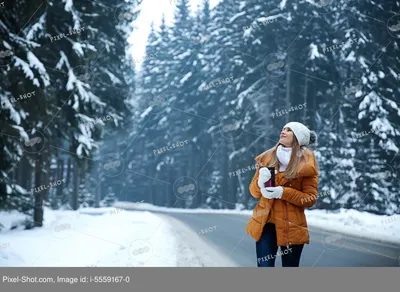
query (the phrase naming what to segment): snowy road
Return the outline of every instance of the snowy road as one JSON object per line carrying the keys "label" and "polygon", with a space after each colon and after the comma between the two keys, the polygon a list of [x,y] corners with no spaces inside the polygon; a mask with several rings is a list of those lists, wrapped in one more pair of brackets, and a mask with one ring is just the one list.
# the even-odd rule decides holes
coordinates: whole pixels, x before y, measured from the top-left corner
{"label": "snowy road", "polygon": [[[369,240],[356,238],[346,235],[336,235],[334,238],[331,233],[310,228],[310,244],[305,246],[300,266],[339,267],[346,267],[388,266],[399,267],[400,246],[375,242]],[[245,234],[245,228],[249,217],[244,215],[220,214],[206,214],[177,213],[173,212],[169,213],[151,211],[157,214],[167,214],[167,216],[174,219],[169,223],[173,226],[176,219],[184,223],[193,231],[197,233],[210,245],[214,247],[216,251],[229,258],[238,266],[245,267],[252,267],[256,266],[255,242],[249,235]],[[279,257],[277,257],[276,266],[281,266],[281,262]],[[328,244],[326,238],[333,239]]]}

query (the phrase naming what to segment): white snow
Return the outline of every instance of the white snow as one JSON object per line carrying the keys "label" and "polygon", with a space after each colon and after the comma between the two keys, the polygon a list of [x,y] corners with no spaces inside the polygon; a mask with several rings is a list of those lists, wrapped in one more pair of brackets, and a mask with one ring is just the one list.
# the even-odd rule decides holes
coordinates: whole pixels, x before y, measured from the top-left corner
{"label": "white snow", "polygon": [[273,20],[277,20],[279,17],[284,18],[285,18],[284,14],[279,13],[279,14],[269,16],[265,17],[262,17],[255,19],[259,22],[264,22],[262,23],[268,22],[272,22]]}
{"label": "white snow", "polygon": [[355,56],[355,52],[353,51],[351,51],[345,59],[346,62],[355,62],[356,60]]}
{"label": "white snow", "polygon": [[[378,241],[400,244],[400,214],[390,216],[384,215],[378,215],[366,212],[362,212],[355,210],[342,208],[335,212],[329,212],[325,210],[320,210],[316,209],[310,210],[305,210],[308,225],[311,229],[313,227],[329,231],[338,232],[358,237],[366,238]],[[149,204],[143,203],[139,205],[128,202],[117,202],[114,206],[126,209],[156,211],[184,213],[203,213],[236,214],[240,215],[251,216],[253,210],[240,210],[239,208],[235,210],[227,209],[218,210],[214,209],[189,209],[169,208],[156,206]]]}
{"label": "white snow", "polygon": [[140,116],[140,118],[143,118],[147,116],[151,111],[153,107],[151,106],[147,108]]}
{"label": "white snow", "polygon": [[84,52],[82,48],[82,44],[81,44],[77,42],[73,42],[73,47],[72,47],[75,52],[78,56],[84,56]]}
{"label": "white snow", "polygon": [[[66,90],[68,91],[72,91],[74,88],[74,84],[78,82],[78,81],[73,71],[74,70],[69,70],[68,73],[68,80],[66,86]],[[62,63],[59,63],[62,62],[63,58],[61,58],[60,61],[57,65]]]}
{"label": "white snow", "polygon": [[97,52],[97,50],[93,45],[89,44],[82,44],[80,45],[84,48],[86,48],[94,52]]}
{"label": "white snow", "polygon": [[389,70],[392,75],[395,79],[399,79],[399,74],[396,73],[393,69],[389,67]]}
{"label": "white snow", "polygon": [[244,11],[239,13],[238,13],[232,17],[231,18],[228,22],[229,23],[231,23],[237,19],[237,18],[246,14],[246,11]]}
{"label": "white snow", "polygon": [[181,54],[175,57],[177,60],[182,60],[190,56],[191,56],[191,55],[190,51],[186,51]]}
{"label": "white snow", "polygon": [[2,107],[9,110],[10,112],[10,119],[14,121],[17,125],[20,125],[21,123],[21,117],[19,113],[20,112],[17,112],[10,101],[6,98],[7,99],[2,99],[1,102]]}
{"label": "white snow", "polygon": [[368,68],[370,67],[366,64],[367,60],[363,57],[361,56],[358,58],[359,62],[363,68]]}
{"label": "white snow", "polygon": [[243,33],[243,37],[245,38],[249,38],[251,36],[252,28],[250,25],[249,28],[245,29]]}
{"label": "white snow", "polygon": [[65,3],[65,11],[67,11],[67,12],[71,11],[71,9],[73,5],[73,4],[72,0],[62,0],[63,3]]}
{"label": "white snow", "polygon": [[[3,40],[3,44],[5,47],[6,48],[10,50],[12,50],[12,46],[7,42]],[[1,26],[4,28],[8,28],[0,21],[0,24],[3,24]]]}
{"label": "white snow", "polygon": [[63,4],[64,2],[65,4],[64,8],[66,12],[70,12],[72,15],[74,22],[74,29],[78,29],[80,28],[80,24],[81,18],[77,11],[74,9],[73,8],[73,0],[62,0]]}
{"label": "white snow", "polygon": [[18,57],[14,56],[13,58],[15,59],[15,67],[20,67],[25,74],[25,75],[28,79],[32,80],[33,84],[37,86],[38,87],[40,87],[40,83],[39,82],[34,76],[34,74],[27,63]]}
{"label": "white snow", "polygon": [[[23,214],[15,210],[13,210],[8,212],[0,211],[0,232],[6,230],[8,230],[19,222],[24,221],[24,220],[26,216]],[[0,246],[3,242],[2,238],[0,239]],[[0,256],[1,254],[1,249],[0,251]]]}
{"label": "white snow", "polygon": [[30,67],[35,68],[39,71],[40,75],[45,86],[51,85],[50,84],[50,78],[46,71],[45,67],[44,66],[34,54],[30,51],[27,54],[27,58],[29,62]]}
{"label": "white snow", "polygon": [[12,125],[11,127],[18,130],[19,131],[18,135],[22,138],[26,140],[29,140],[29,135],[28,135],[23,127],[15,125]]}
{"label": "white snow", "polygon": [[[213,258],[212,251],[202,243],[196,247],[197,242],[201,240],[197,234],[178,224],[173,227],[162,215],[158,216],[148,212],[127,211],[115,208],[83,209],[76,211],[54,211],[45,207],[44,214],[44,226],[29,230],[15,229],[1,232],[0,243],[0,266],[49,266],[53,267],[92,266],[164,267],[218,265]],[[15,211],[7,212],[2,211],[0,215],[0,221],[8,230],[14,222],[24,220],[24,215]],[[185,238],[181,238],[184,232]]]}
{"label": "white snow", "polygon": [[311,43],[309,47],[310,47],[310,59],[313,60],[316,58],[319,58],[321,56],[319,52],[318,51],[318,46],[313,43]]}
{"label": "white snow", "polygon": [[28,191],[19,185],[17,184],[12,184],[12,186],[11,184],[12,188],[16,189],[17,192],[23,194],[27,194],[28,192]]}
{"label": "white snow", "polygon": [[167,116],[165,116],[162,118],[161,119],[158,123],[158,125],[162,125],[165,124],[168,119]]}
{"label": "white snow", "polygon": [[188,79],[192,76],[192,72],[188,72],[180,81],[180,85],[181,84],[185,83],[187,79]]}
{"label": "white snow", "polygon": [[[219,266],[234,266],[232,262],[207,244],[183,223],[169,216],[151,213],[151,211],[186,213],[211,213],[234,214],[250,217],[253,210],[243,210],[243,205],[237,203],[234,210],[192,209],[184,209],[160,207],[145,203],[117,202],[113,208],[84,208],[77,211],[56,211],[44,207],[44,227],[24,231],[21,224],[26,220],[26,216],[17,211],[5,212],[0,210],[0,266],[65,267],[80,266],[135,267]],[[352,210],[341,209],[334,212],[315,210],[305,210],[309,229],[316,228],[348,235],[397,244],[400,244],[400,214],[389,216],[383,216]]]}
{"label": "white snow", "polygon": [[70,69],[70,65],[68,61],[68,58],[63,51],[60,51],[60,59],[56,65],[56,67],[55,68],[60,70],[64,64],[66,65],[68,69]]}
{"label": "white snow", "polygon": [[37,22],[34,24],[32,26],[26,34],[26,38],[29,40],[33,40],[35,33],[39,31],[43,31],[46,21],[46,12],[39,18],[38,22]]}
{"label": "white snow", "polygon": [[113,85],[120,84],[122,84],[121,80],[111,72],[109,70],[105,69],[101,70],[106,73],[109,77]]}
{"label": "white snow", "polygon": [[89,129],[83,124],[79,124],[79,128],[81,132],[81,134],[75,134],[75,138],[77,139],[79,143],[81,143],[89,150],[90,150],[95,146],[96,146],[95,142],[92,137],[90,129]]}
{"label": "white snow", "polygon": [[76,150],[76,153],[78,157],[81,157],[82,156],[82,152],[83,144],[79,144]]}
{"label": "white snow", "polygon": [[372,71],[371,71],[368,77],[369,80],[373,83],[377,83],[378,79],[376,74]]}
{"label": "white snow", "polygon": [[361,212],[351,209],[350,210],[341,208],[338,213],[331,213],[324,210],[306,210],[306,215],[310,226],[318,227],[318,228],[341,233],[383,242],[387,242],[396,244],[400,244],[400,214],[390,215],[392,216],[384,215],[377,215],[366,212]]}

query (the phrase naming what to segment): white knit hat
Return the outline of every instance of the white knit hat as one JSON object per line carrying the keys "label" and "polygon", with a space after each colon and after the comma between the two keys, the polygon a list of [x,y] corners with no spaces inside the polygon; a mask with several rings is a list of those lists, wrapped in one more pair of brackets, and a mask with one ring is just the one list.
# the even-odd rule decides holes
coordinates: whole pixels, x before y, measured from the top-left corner
{"label": "white knit hat", "polygon": [[314,131],[310,131],[304,124],[297,122],[289,122],[282,128],[288,127],[292,130],[298,141],[300,145],[300,146],[314,143],[316,140],[316,134]]}

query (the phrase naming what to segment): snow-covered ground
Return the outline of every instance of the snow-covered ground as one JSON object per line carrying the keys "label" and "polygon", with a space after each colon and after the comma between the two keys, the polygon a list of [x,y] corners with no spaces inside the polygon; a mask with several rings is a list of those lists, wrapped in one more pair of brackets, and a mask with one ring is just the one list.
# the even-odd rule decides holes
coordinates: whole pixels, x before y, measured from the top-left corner
{"label": "snow-covered ground", "polygon": [[[45,218],[43,227],[30,230],[24,230],[19,227],[10,231],[11,226],[20,226],[17,221],[23,221],[26,216],[17,212],[0,212],[0,266],[106,266],[131,267],[140,266],[144,267],[211,266],[236,266],[231,260],[217,251],[181,222],[169,216],[165,216],[161,213],[151,213],[151,211],[165,212],[237,214],[246,216],[250,216],[253,211],[247,210],[173,209],[142,203],[119,202],[112,208],[88,208],[75,211],[54,211],[45,207]],[[337,212],[327,212],[323,210],[306,210],[309,229],[316,228],[400,245],[400,215],[388,216],[380,216],[364,212],[342,209]]]}
{"label": "snow-covered ground", "polygon": [[229,260],[216,257],[212,248],[200,239],[198,235],[178,223],[174,222],[174,227],[161,215],[156,215],[149,212],[127,212],[123,210],[114,208],[84,209],[77,211],[54,211],[45,207],[44,216],[44,227],[30,230],[17,229],[9,230],[15,222],[23,220],[25,216],[17,212],[0,212],[0,222],[3,226],[0,235],[0,266],[56,266],[60,267],[77,266],[88,266],[151,267],[204,266],[232,266]]}
{"label": "snow-covered ground", "polygon": [[[391,243],[400,244],[400,214],[389,216],[377,215],[366,212],[362,212],[355,210],[341,209],[335,212],[329,212],[325,210],[305,210],[309,229],[315,228],[322,229],[327,231],[338,232],[345,234],[378,241]],[[118,202],[114,206],[121,209],[144,210],[170,212],[197,213],[208,213],[235,214],[251,216],[253,210],[228,210],[200,209],[184,209],[160,207],[145,203]]]}

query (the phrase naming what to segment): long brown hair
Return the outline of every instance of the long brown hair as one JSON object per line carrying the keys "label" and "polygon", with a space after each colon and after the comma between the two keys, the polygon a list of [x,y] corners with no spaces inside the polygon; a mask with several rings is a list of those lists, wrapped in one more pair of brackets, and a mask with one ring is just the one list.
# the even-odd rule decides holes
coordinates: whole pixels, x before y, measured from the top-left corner
{"label": "long brown hair", "polygon": [[[288,165],[284,172],[284,177],[288,180],[290,180],[297,177],[298,170],[301,163],[306,161],[306,157],[309,157],[309,154],[314,155],[311,149],[305,146],[300,146],[297,139],[295,135],[293,135],[293,142],[291,148],[292,148],[291,155]],[[268,165],[264,167],[273,167],[279,169],[279,161],[276,154],[277,148],[282,143],[277,142],[273,147],[267,150],[261,159],[262,162],[266,156],[272,155],[272,156]],[[319,168],[316,159],[315,161],[317,169]]]}

